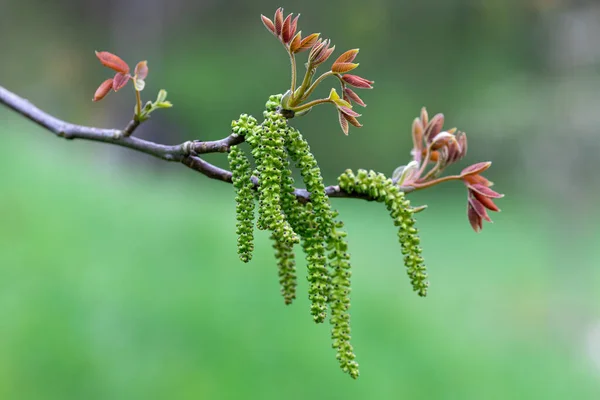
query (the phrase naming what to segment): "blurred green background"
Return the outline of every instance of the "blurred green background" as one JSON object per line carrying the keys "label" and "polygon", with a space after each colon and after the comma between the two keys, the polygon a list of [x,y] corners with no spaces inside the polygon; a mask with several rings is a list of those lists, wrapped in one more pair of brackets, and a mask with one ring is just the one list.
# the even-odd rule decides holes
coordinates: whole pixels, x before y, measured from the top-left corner
{"label": "blurred green background", "polygon": [[[258,233],[256,256],[248,266],[238,261],[235,249],[233,188],[208,179],[184,168],[112,146],[59,139],[6,109],[0,109],[0,399],[540,399],[599,399],[600,395],[600,257],[598,169],[600,88],[600,4],[596,1],[540,0],[489,0],[242,2],[174,0],[97,1],[0,0],[0,83],[62,119],[76,123],[119,128],[129,120],[135,96],[128,89],[97,104],[90,101],[97,85],[111,73],[96,60],[93,50],[114,51],[131,64],[146,58],[151,69],[144,94],[149,99],[164,87],[176,108],[159,112],[135,134],[172,145],[190,139],[216,139],[228,135],[230,121],[244,111],[259,116],[268,95],[286,90],[289,75],[286,53],[261,24],[259,14],[271,15],[277,6],[302,14],[299,25],[305,34],[316,31],[331,39],[339,51],[360,47],[358,74],[376,81],[376,89],[360,93],[369,106],[363,111],[363,128],[343,137],[332,109],[324,106],[293,122],[309,140],[329,184],[346,168],[366,168],[389,173],[409,159],[411,122],[423,105],[469,134],[469,153],[462,165],[492,159],[495,164],[486,174],[507,197],[497,202],[503,210],[478,236],[470,230],[465,213],[467,193],[458,183],[410,196],[414,203],[430,205],[418,220],[431,280],[430,296],[421,300],[410,289],[392,223],[382,205],[347,199],[333,200],[347,226],[353,259],[352,326],[361,375],[357,382],[340,372],[330,345],[329,326],[311,323],[304,279],[300,279],[299,299],[287,308],[280,296],[274,258],[266,234]],[[210,155],[209,160],[225,167],[224,155]]]}

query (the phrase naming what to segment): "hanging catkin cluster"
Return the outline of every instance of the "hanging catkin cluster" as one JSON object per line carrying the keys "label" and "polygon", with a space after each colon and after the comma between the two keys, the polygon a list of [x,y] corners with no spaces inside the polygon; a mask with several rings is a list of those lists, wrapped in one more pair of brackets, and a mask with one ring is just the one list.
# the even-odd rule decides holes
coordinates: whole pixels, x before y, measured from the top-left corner
{"label": "hanging catkin cluster", "polygon": [[340,188],[350,193],[354,192],[367,195],[378,202],[384,202],[398,229],[398,236],[404,258],[404,262],[414,290],[421,296],[426,296],[428,285],[426,268],[421,254],[420,241],[413,216],[416,210],[411,209],[409,201],[394,183],[384,175],[373,171],[359,170],[355,176],[352,170],[346,170],[339,178]]}
{"label": "hanging catkin cluster", "polygon": [[[337,358],[342,369],[356,379],[358,375],[358,368],[350,341],[349,309],[350,305],[350,263],[342,223],[335,220],[318,165],[306,141],[298,131],[287,124],[287,120],[278,112],[281,96],[272,96],[267,103],[263,122],[259,125],[254,118],[244,115],[232,123],[234,133],[245,136],[245,141],[249,144],[255,167],[254,171],[240,146],[232,146],[229,157],[236,192],[237,214],[238,250],[241,259],[246,262],[251,259],[253,246],[254,200],[258,198],[258,211],[257,228],[270,231],[277,260],[280,285],[285,304],[291,304],[296,295],[297,277],[293,246],[300,242],[306,259],[311,313],[315,322],[320,323],[325,321],[330,308],[333,346],[337,351]],[[310,193],[310,202],[302,204],[295,195],[291,167],[291,162],[299,170],[305,186]],[[257,183],[256,196],[253,192],[253,175]]]}

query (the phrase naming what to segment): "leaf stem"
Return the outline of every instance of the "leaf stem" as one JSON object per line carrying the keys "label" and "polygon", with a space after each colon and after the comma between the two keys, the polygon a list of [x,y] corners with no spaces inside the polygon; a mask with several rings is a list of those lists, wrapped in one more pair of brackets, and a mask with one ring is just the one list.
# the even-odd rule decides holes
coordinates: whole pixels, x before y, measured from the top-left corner
{"label": "leaf stem", "polygon": [[141,116],[141,96],[140,91],[136,90],[135,89],[136,95],[136,117],[139,119]]}
{"label": "leaf stem", "polygon": [[319,76],[306,91],[304,95],[302,96],[301,101],[307,99],[312,93],[318,85],[319,84],[325,79],[330,76],[335,74],[331,71],[328,71]]}
{"label": "leaf stem", "polygon": [[444,182],[456,180],[460,180],[463,178],[459,175],[449,175],[451,176],[446,176],[441,178],[422,183],[418,183],[414,182],[409,185],[414,188],[415,191],[425,189]]}
{"label": "leaf stem", "polygon": [[294,92],[296,87],[297,72],[295,56],[288,48],[288,53],[290,57],[291,67],[291,90],[292,96]]}
{"label": "leaf stem", "polygon": [[328,98],[324,98],[320,99],[314,100],[313,101],[303,104],[297,107],[291,108],[295,112],[299,112],[310,108],[317,105],[329,102],[331,102],[332,101]]}

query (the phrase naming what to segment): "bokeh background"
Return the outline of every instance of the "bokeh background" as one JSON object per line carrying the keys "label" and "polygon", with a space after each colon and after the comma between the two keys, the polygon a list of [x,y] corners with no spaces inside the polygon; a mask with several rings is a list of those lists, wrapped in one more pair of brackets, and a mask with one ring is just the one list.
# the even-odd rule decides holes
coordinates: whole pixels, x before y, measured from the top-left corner
{"label": "bokeh background", "polygon": [[[324,106],[293,122],[309,140],[329,184],[346,168],[366,168],[389,173],[409,159],[411,121],[424,105],[469,134],[469,154],[461,167],[479,161],[494,160],[487,175],[507,197],[498,202],[503,211],[479,234],[472,233],[465,214],[466,192],[460,184],[448,184],[410,197],[414,203],[430,205],[418,220],[431,281],[429,298],[418,298],[409,287],[392,223],[382,205],[347,199],[333,200],[347,226],[353,261],[353,339],[362,375],[356,382],[340,372],[330,346],[329,325],[315,326],[309,317],[305,280],[300,278],[299,299],[287,308],[280,297],[275,262],[266,234],[258,234],[255,258],[248,266],[238,261],[235,249],[233,187],[205,178],[185,168],[111,146],[59,139],[6,109],[0,108],[0,394],[2,399],[539,399],[600,399],[600,265],[597,156],[600,146],[600,3],[594,0],[443,0],[246,1],[185,0],[85,1],[0,0],[0,83],[62,119],[76,123],[117,128],[128,123],[135,99],[131,89],[92,104],[93,91],[111,73],[97,62],[93,50],[112,50],[131,64],[146,58],[151,69],[144,95],[150,99],[163,87],[176,107],[158,113],[135,134],[171,145],[192,139],[217,139],[228,135],[231,120],[243,112],[259,116],[268,95],[286,90],[289,75],[286,53],[260,23],[259,14],[271,15],[278,5],[300,14],[303,33],[320,32],[342,50],[360,47],[358,74],[376,81],[376,89],[361,93],[368,104],[361,119],[365,126],[344,138],[332,109]],[[209,160],[225,167],[224,155],[209,155]]]}

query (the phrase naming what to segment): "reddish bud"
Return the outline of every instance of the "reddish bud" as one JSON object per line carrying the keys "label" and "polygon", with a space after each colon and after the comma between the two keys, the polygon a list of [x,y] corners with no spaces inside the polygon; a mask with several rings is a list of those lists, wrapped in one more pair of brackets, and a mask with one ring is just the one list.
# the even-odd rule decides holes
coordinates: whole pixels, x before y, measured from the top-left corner
{"label": "reddish bud", "polygon": [[483,196],[491,198],[500,198],[504,197],[504,195],[496,192],[485,185],[477,183],[468,185],[469,187],[473,192],[481,194]]}
{"label": "reddish bud", "polygon": [[345,101],[349,99],[353,101],[360,106],[365,107],[366,107],[366,105],[363,101],[355,92],[348,88],[344,88]]}
{"label": "reddish bud", "polygon": [[98,101],[102,99],[109,93],[112,88],[113,84],[113,79],[107,79],[98,87],[94,95],[93,100],[94,102]]}
{"label": "reddish bud", "polygon": [[335,46],[328,48],[330,41],[329,41],[325,47],[321,51],[319,56],[314,60],[314,65],[319,65],[325,62],[331,55],[335,49]]}
{"label": "reddish bud", "polygon": [[465,184],[469,185],[480,184],[489,187],[493,186],[493,182],[489,181],[489,180],[482,176],[477,174],[472,175],[460,176]]}
{"label": "reddish bud", "polygon": [[345,73],[350,71],[358,67],[360,65],[357,63],[352,63],[348,62],[338,63],[337,62],[332,65],[332,67],[331,71],[335,73]]}
{"label": "reddish bud", "polygon": [[319,39],[315,41],[310,51],[309,56],[309,62],[311,62],[319,55],[323,48],[327,43],[327,39],[324,40],[320,38]]}
{"label": "reddish bud", "polygon": [[275,34],[275,26],[271,20],[267,17],[261,14],[261,18],[263,23],[266,28],[274,34]]}
{"label": "reddish bud", "polygon": [[276,36],[280,36],[282,31],[283,23],[283,8],[278,8],[275,13],[274,18],[275,32]]}
{"label": "reddish bud", "polygon": [[300,14],[298,14],[294,19],[291,24],[290,30],[291,32],[291,36],[293,36],[295,35],[297,30],[297,26],[298,20],[300,16]]}
{"label": "reddish bud", "polygon": [[342,80],[353,87],[365,89],[372,89],[373,87],[372,85],[374,82],[361,77],[354,75],[346,74],[342,76]]}
{"label": "reddish bud", "polygon": [[137,78],[142,80],[146,79],[146,78],[148,74],[148,70],[147,61],[141,61],[136,65],[135,70],[135,74]]}
{"label": "reddish bud", "polygon": [[116,92],[124,87],[128,82],[130,78],[130,76],[129,75],[125,75],[121,73],[117,73],[113,79],[113,90]]}
{"label": "reddish bud", "polygon": [[429,118],[428,113],[426,109],[426,107],[422,107],[421,112],[420,118],[423,125],[425,127],[427,126],[429,122]]}
{"label": "reddish bud", "polygon": [[305,51],[311,48],[316,43],[318,39],[320,34],[318,33],[314,33],[301,40],[300,47],[294,51],[297,53]]}
{"label": "reddish bud", "polygon": [[292,14],[289,14],[285,19],[283,23],[281,32],[281,36],[283,43],[287,44],[292,38],[291,31],[291,20]]}
{"label": "reddish bud", "polygon": [[448,132],[441,132],[435,136],[432,140],[431,145],[431,149],[434,150],[438,150],[444,147],[448,147],[451,142],[456,142],[455,136]]}
{"label": "reddish bud", "polygon": [[425,139],[429,142],[430,141],[441,132],[444,122],[444,115],[440,113],[441,114],[436,114],[426,126],[424,134]]}
{"label": "reddish bud", "polygon": [[474,191],[470,191],[475,197],[483,206],[489,210],[496,212],[499,212],[500,210],[493,202],[491,198],[484,196]]}
{"label": "reddish bud", "polygon": [[474,164],[466,168],[461,171],[461,177],[467,177],[473,175],[477,175],[486,170],[490,167],[492,163],[490,162],[479,162],[481,163]]}
{"label": "reddish bud", "polygon": [[298,32],[291,41],[290,44],[290,50],[293,54],[294,53],[298,52],[299,47],[300,48],[302,40],[301,37],[301,32]]}
{"label": "reddish bud", "polygon": [[491,220],[488,214],[484,205],[472,195],[469,195],[469,196],[468,200],[471,205],[477,214],[483,219],[489,222],[491,222]]}
{"label": "reddish bud", "polygon": [[346,114],[343,114],[344,118],[351,124],[356,127],[359,128],[363,126],[357,119],[356,117],[350,116]]}
{"label": "reddish bud", "polygon": [[467,212],[468,218],[471,225],[474,231],[477,233],[481,231],[483,227],[483,222],[481,217],[477,214],[475,210],[470,203],[468,203]]}
{"label": "reddish bud", "polygon": [[346,135],[348,135],[349,127],[347,119],[346,119],[344,114],[340,111],[338,113],[339,122],[343,132]]}
{"label": "reddish bud", "polygon": [[413,145],[415,149],[422,149],[423,130],[424,130],[421,120],[417,117],[413,122],[412,129]]}
{"label": "reddish bud", "polygon": [[353,49],[345,52],[341,55],[336,60],[333,64],[340,63],[351,63],[356,57],[359,51],[359,49]]}
{"label": "reddish bud", "polygon": [[119,72],[124,74],[128,74],[130,70],[128,65],[119,57],[111,53],[103,51],[104,52],[99,52],[95,51],[96,55],[102,64],[107,67],[114,70],[114,71]]}
{"label": "reddish bud", "polygon": [[468,146],[467,143],[467,137],[465,133],[460,131],[457,137],[460,147],[460,153],[458,157],[460,159],[464,158],[466,155]]}
{"label": "reddish bud", "polygon": [[338,106],[338,109],[344,114],[353,117],[358,117],[362,115],[354,111],[350,108],[345,106]]}

